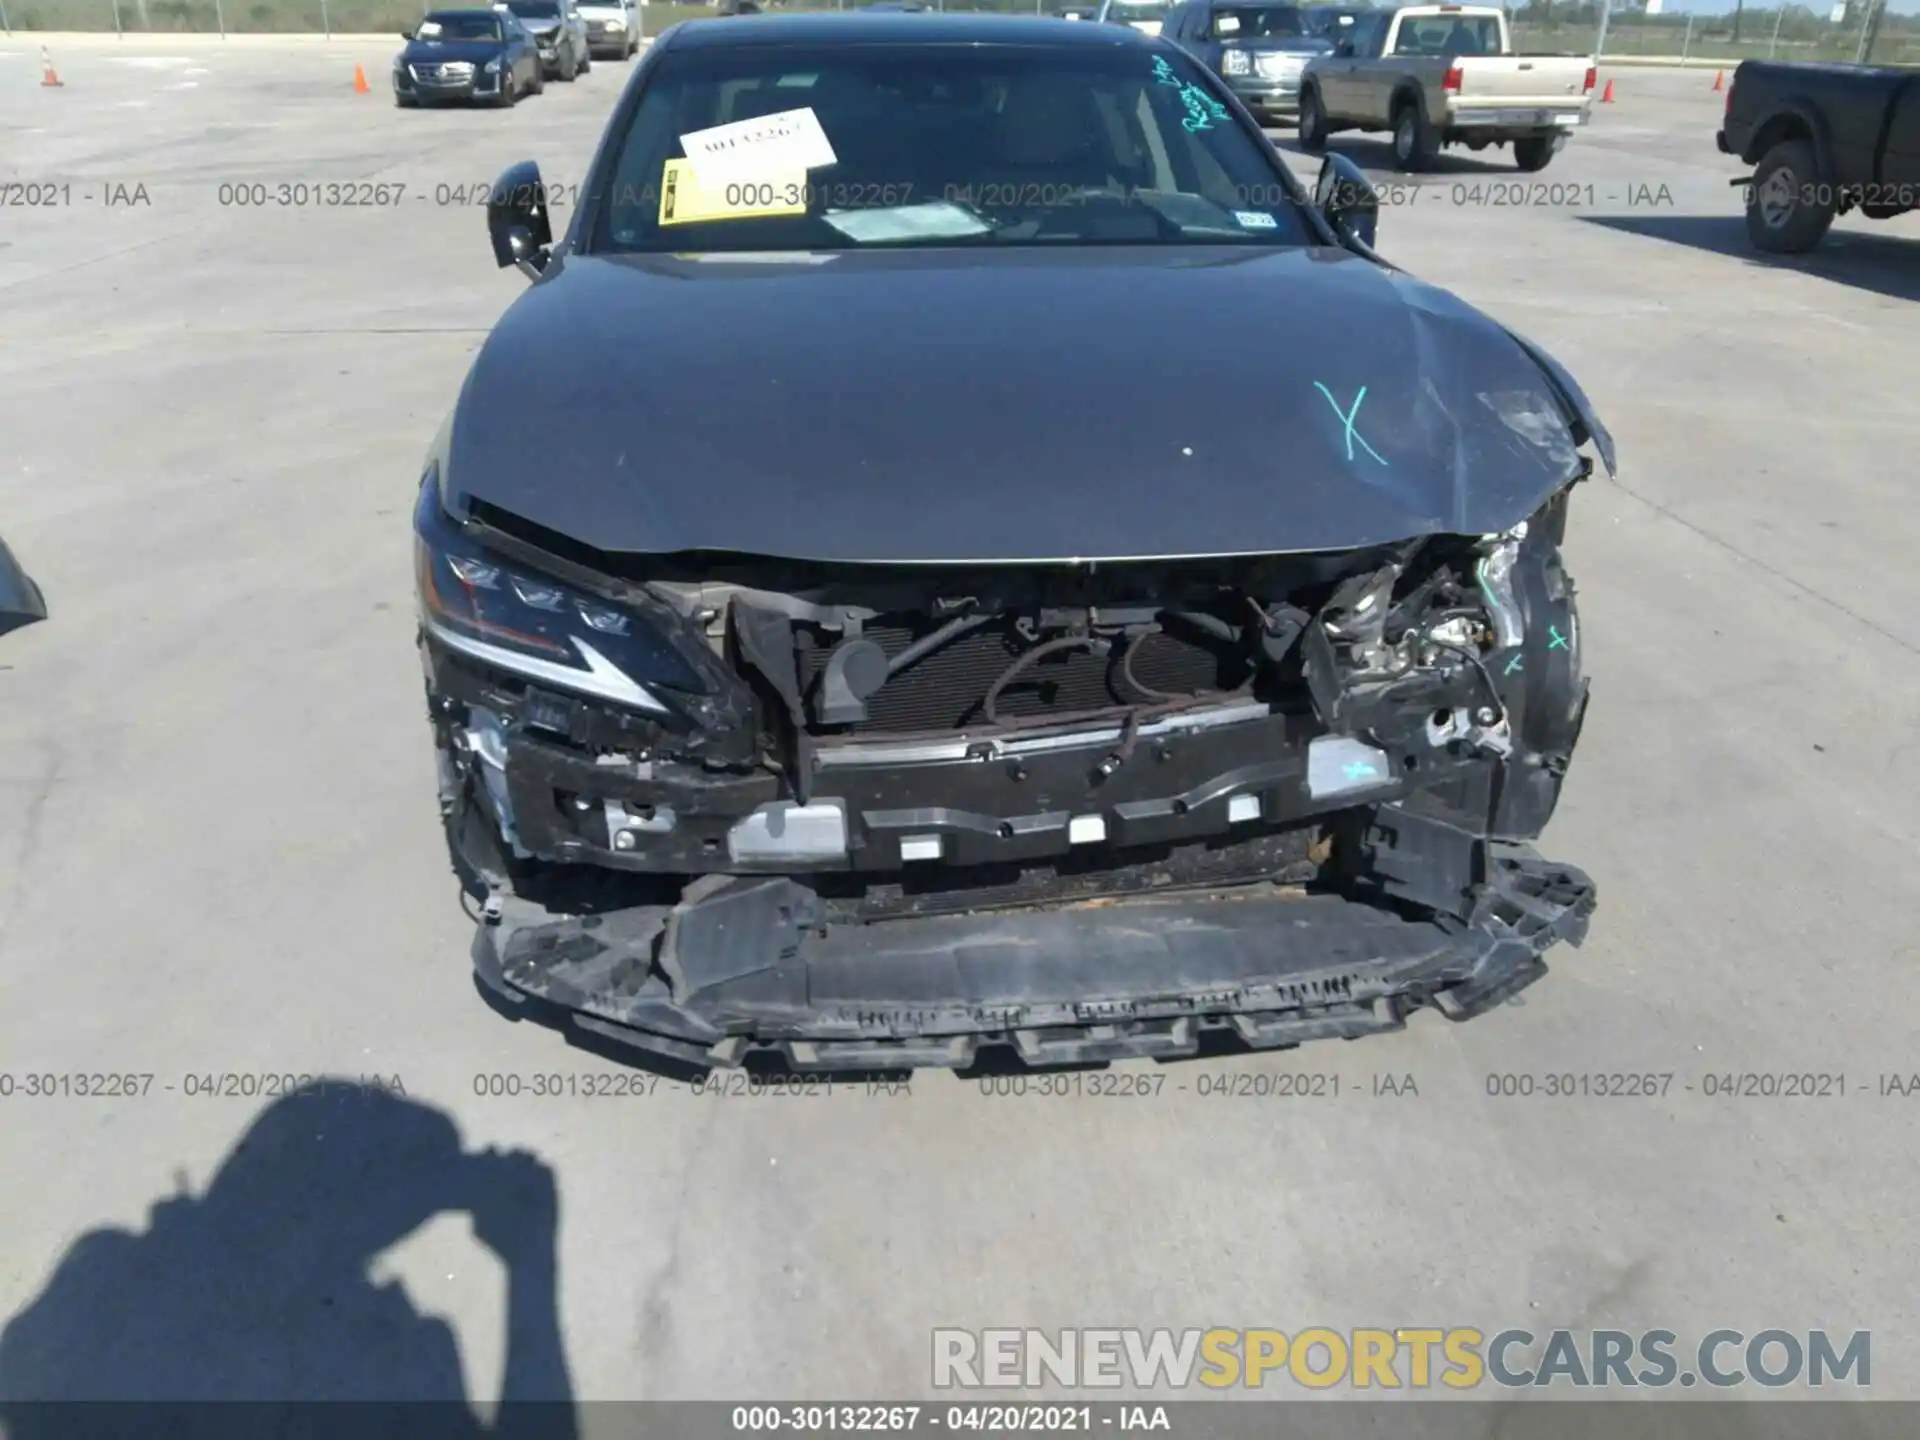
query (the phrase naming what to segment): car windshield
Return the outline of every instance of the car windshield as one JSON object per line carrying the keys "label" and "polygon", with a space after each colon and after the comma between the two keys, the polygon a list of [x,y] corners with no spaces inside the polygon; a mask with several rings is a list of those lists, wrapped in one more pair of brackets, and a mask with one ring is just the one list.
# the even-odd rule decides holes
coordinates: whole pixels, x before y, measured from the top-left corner
{"label": "car windshield", "polygon": [[1297,245],[1316,243],[1285,172],[1257,133],[1242,127],[1196,67],[1177,52],[1139,47],[875,44],[824,48],[729,47],[664,53],[627,123],[588,248],[615,252],[814,251],[876,246]]}
{"label": "car windshield", "polygon": [[1296,6],[1247,6],[1246,7],[1216,8],[1213,12],[1213,35],[1219,38],[1251,39],[1304,37],[1308,33],[1302,13]]}
{"label": "car windshield", "polygon": [[1114,0],[1108,11],[1107,18],[1109,22],[1157,29],[1164,21],[1174,7],[1172,3],[1160,3],[1156,0]]}
{"label": "car windshield", "polygon": [[1337,38],[1350,31],[1358,16],[1354,10],[1331,8],[1310,8],[1304,12],[1306,28],[1309,34],[1326,38]]}
{"label": "car windshield", "polygon": [[508,7],[511,12],[518,17],[535,19],[547,19],[556,18],[561,14],[556,0],[510,0]]}
{"label": "car windshield", "polygon": [[1451,57],[1501,53],[1500,34],[1497,21],[1491,16],[1464,17],[1441,14],[1406,18],[1402,20],[1394,46],[1394,54],[1434,55]]}
{"label": "car windshield", "polygon": [[500,37],[499,23],[491,14],[432,14],[423,19],[416,32],[416,39],[430,43],[457,41],[497,41]]}

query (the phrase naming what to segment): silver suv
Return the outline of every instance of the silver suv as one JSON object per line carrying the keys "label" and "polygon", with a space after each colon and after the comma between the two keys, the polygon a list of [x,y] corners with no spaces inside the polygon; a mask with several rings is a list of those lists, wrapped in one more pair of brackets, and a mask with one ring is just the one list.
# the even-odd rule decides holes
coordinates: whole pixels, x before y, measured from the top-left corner
{"label": "silver suv", "polygon": [[578,9],[585,23],[590,54],[594,58],[630,60],[640,47],[642,26],[641,13],[637,0],[581,0]]}
{"label": "silver suv", "polygon": [[591,57],[586,24],[573,0],[503,0],[495,8],[510,11],[534,38],[546,78],[569,82],[591,70]]}

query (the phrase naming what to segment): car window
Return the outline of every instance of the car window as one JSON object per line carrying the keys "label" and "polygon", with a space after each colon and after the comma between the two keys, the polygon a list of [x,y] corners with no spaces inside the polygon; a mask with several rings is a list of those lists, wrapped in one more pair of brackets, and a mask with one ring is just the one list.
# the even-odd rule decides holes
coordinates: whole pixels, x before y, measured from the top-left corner
{"label": "car window", "polygon": [[1252,6],[1217,7],[1212,13],[1210,39],[1237,40],[1302,37],[1308,33],[1302,12],[1294,6]]}
{"label": "car window", "polygon": [[431,14],[422,20],[415,34],[416,39],[428,43],[487,41],[500,39],[499,23],[494,16],[486,14]]}
{"label": "car window", "polygon": [[1382,45],[1388,20],[1387,16],[1364,16],[1356,19],[1343,35],[1336,37],[1336,43],[1343,39],[1349,43],[1355,56],[1378,56]]}
{"label": "car window", "polygon": [[1404,18],[1395,39],[1394,53],[1454,57],[1465,55],[1501,53],[1498,23],[1491,17],[1469,17],[1437,15]]}
{"label": "car window", "polygon": [[624,127],[588,249],[625,252],[821,250],[884,245],[1311,244],[1314,234],[1263,139],[1237,121],[1205,72],[1170,47],[868,45],[864,46],[699,49],[664,53]]}
{"label": "car window", "polygon": [[1174,7],[1156,0],[1111,0],[1106,17],[1109,23],[1123,24],[1157,33]]}

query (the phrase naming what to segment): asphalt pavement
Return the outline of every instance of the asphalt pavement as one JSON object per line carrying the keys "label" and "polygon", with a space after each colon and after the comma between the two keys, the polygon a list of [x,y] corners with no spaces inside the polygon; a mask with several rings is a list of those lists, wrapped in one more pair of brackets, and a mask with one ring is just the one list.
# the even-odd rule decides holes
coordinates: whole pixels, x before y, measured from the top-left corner
{"label": "asphalt pavement", "polygon": [[[344,1392],[386,1371],[389,1331],[325,1324],[337,1288],[444,1320],[464,1393],[489,1398],[556,1227],[558,1350],[542,1373],[580,1398],[925,1396],[933,1327],[1433,1325],[1873,1330],[1875,1396],[1919,1398],[1919,1100],[1886,1082],[1913,1073],[1920,773],[1920,510],[1911,502],[1920,443],[1920,220],[1841,221],[1816,257],[1774,264],[1748,252],[1709,73],[1617,70],[1614,102],[1540,175],[1455,151],[1415,185],[1372,140],[1334,142],[1381,174],[1383,253],[1546,344],[1579,378],[1616,434],[1622,474],[1578,493],[1569,544],[1595,698],[1563,802],[1541,848],[1590,870],[1602,897],[1590,941],[1514,1004],[1462,1027],[1426,1013],[1400,1035],[1266,1056],[1136,1067],[1132,1094],[921,1073],[907,1087],[700,1092],[496,1016],[470,986],[467,918],[444,858],[413,635],[408,518],[422,456],[483,336],[525,282],[493,267],[479,203],[506,163],[535,157],[551,182],[577,182],[628,68],[610,62],[507,113],[395,110],[383,42],[228,47],[204,39],[73,47],[55,57],[64,86],[40,87],[37,47],[16,35],[0,55],[0,531],[44,586],[54,618],[0,643],[0,1320],[33,1305],[82,1237],[106,1227],[162,1241],[167,1196],[221,1196],[221,1222],[114,1292],[113,1313],[41,1303],[36,1319],[129,1379],[177,1373],[166,1336],[245,1291],[223,1236],[304,1258],[292,1300],[245,1305],[254,1378],[322,1365]],[[272,1127],[280,1076],[373,1080],[386,1095]],[[1548,1097],[1548,1075],[1665,1075],[1653,1095]],[[556,1218],[530,1165],[454,1163],[458,1147],[531,1151],[554,1180]],[[1838,1076],[1795,1096],[1775,1076]]]}

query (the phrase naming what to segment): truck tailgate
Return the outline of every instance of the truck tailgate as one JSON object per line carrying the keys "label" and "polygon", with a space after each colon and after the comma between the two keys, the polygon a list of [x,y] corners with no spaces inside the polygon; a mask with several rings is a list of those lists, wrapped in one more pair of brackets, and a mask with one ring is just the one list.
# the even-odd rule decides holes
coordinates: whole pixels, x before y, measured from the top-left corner
{"label": "truck tailgate", "polygon": [[1510,109],[1546,108],[1560,110],[1584,104],[1586,99],[1585,80],[1591,61],[1580,56],[1501,56],[1462,56],[1453,62],[1461,72],[1460,88],[1451,97],[1455,109],[1499,108]]}

